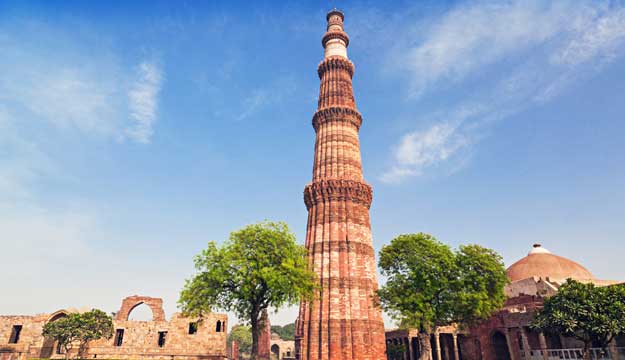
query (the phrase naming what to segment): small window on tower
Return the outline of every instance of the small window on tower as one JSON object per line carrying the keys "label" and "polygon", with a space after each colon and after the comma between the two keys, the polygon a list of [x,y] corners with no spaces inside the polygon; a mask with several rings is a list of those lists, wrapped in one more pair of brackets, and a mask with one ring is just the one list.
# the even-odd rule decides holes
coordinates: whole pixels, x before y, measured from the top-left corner
{"label": "small window on tower", "polygon": [[20,334],[22,329],[22,325],[14,325],[12,329],[12,330],[9,341],[10,344],[14,344],[18,343],[20,336]]}
{"label": "small window on tower", "polygon": [[190,335],[197,333],[198,330],[198,326],[197,322],[190,322],[189,325],[188,334],[192,334]]}
{"label": "small window on tower", "polygon": [[158,332],[158,346],[160,347],[164,347],[166,341],[166,337],[167,333],[166,331],[160,331],[162,332]]}
{"label": "small window on tower", "polygon": [[114,343],[115,346],[122,346],[123,343],[124,329],[117,329]]}
{"label": "small window on tower", "polygon": [[222,330],[222,325],[221,321],[218,320],[216,324],[216,332],[221,332]]}

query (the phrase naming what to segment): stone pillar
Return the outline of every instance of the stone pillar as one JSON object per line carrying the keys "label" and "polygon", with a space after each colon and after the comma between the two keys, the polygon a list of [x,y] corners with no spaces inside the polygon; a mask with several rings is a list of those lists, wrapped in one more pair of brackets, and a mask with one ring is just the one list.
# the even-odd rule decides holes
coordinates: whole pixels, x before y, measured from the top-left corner
{"label": "stone pillar", "polygon": [[404,343],[404,350],[405,348],[404,355],[404,359],[407,360],[411,360],[410,349],[410,343],[409,336],[403,339]]}
{"label": "stone pillar", "polygon": [[270,349],[271,335],[270,323],[268,315],[267,310],[264,310],[261,316],[260,325],[262,329],[258,341],[258,360],[270,360],[271,353]]}
{"label": "stone pillar", "polygon": [[229,359],[232,360],[239,360],[239,347],[237,342],[232,340],[230,350],[230,355]]}
{"label": "stone pillar", "polygon": [[521,334],[523,346],[523,350],[525,355],[525,359],[527,360],[531,359],[531,348],[524,328],[519,326],[519,330]]}
{"label": "stone pillar", "polygon": [[510,331],[509,328],[505,328],[504,334],[506,339],[506,342],[508,347],[508,351],[510,355],[511,360],[518,360],[517,357],[517,349],[513,346],[513,342],[510,335]]}
{"label": "stone pillar", "polygon": [[538,336],[539,336],[539,342],[542,354],[542,356],[544,360],[548,360],[547,348],[546,339],[544,335],[544,333],[540,332]]}
{"label": "stone pillar", "polygon": [[454,356],[454,360],[460,360],[459,354],[458,341],[458,335],[455,333],[452,334],[453,338]]}
{"label": "stone pillar", "polygon": [[440,343],[440,334],[437,330],[434,335],[435,337],[435,342],[436,354],[437,360],[442,360],[441,348]]}
{"label": "stone pillar", "polygon": [[620,360],[620,356],[618,351],[617,346],[615,339],[612,339],[608,346],[609,352],[612,360]]}

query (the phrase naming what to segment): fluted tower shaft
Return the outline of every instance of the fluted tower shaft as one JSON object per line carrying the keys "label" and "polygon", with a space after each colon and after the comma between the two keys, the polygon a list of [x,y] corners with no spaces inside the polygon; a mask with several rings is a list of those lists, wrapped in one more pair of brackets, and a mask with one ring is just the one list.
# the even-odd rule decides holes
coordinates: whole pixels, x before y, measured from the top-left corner
{"label": "fluted tower shaft", "polygon": [[306,245],[309,252],[309,263],[318,276],[321,288],[318,299],[311,302],[302,302],[296,327],[296,356],[302,360],[385,360],[384,327],[380,309],[375,305],[375,292],[377,288],[377,279],[369,216],[369,210],[372,199],[372,189],[363,179],[359,140],[359,129],[363,120],[356,108],[352,86],[354,66],[347,56],[348,37],[343,28],[343,13],[334,10],[327,14],[328,28],[322,40],[326,55],[317,69],[321,84],[318,107],[312,121],[316,136],[312,182],[304,189],[304,200],[308,210]]}

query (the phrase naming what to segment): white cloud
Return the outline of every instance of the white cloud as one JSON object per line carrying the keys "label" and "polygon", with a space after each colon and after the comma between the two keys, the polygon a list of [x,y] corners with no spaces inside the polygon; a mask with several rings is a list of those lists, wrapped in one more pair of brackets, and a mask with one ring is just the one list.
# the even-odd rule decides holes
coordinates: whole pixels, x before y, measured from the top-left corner
{"label": "white cloud", "polygon": [[251,95],[244,99],[241,112],[236,118],[237,122],[243,120],[249,117],[254,114],[262,108],[270,103],[272,99],[269,93],[272,90],[268,89],[255,89],[251,94]]}
{"label": "white cloud", "polygon": [[144,62],[139,65],[137,72],[137,79],[133,84],[128,94],[130,106],[130,117],[135,122],[125,129],[125,134],[132,139],[142,143],[148,143],[154,131],[153,124],[157,118],[158,102],[158,96],[161,88],[162,76],[162,72],[159,66],[153,62]]}
{"label": "white cloud", "polygon": [[621,8],[601,15],[589,22],[581,30],[578,37],[573,37],[570,41],[552,60],[556,63],[575,65],[598,57],[602,57],[609,61],[619,54],[625,42],[625,8]]}
{"label": "white cloud", "polygon": [[0,68],[4,69],[0,80],[0,105],[21,122],[40,123],[65,131],[77,130],[85,134],[115,138],[127,138],[142,143],[149,142],[157,115],[158,97],[161,87],[162,71],[155,62],[143,61],[135,68],[123,65],[116,53],[105,46],[94,47],[92,43],[84,40],[88,35],[79,36],[52,28],[42,23],[13,21],[0,28]]}
{"label": "white cloud", "polygon": [[[138,67],[128,66],[103,44],[84,40],[90,37],[82,30],[79,35],[58,30],[34,21],[6,21],[0,22],[0,121],[0,247],[3,257],[0,268],[6,279],[5,286],[17,292],[27,293],[34,288],[41,289],[53,299],[47,306],[64,306],[77,303],[75,294],[99,282],[107,289],[106,281],[113,281],[136,269],[135,262],[108,248],[97,248],[115,231],[98,223],[103,217],[94,205],[85,200],[73,188],[75,170],[70,166],[87,160],[74,158],[73,153],[87,148],[93,140],[124,138],[141,143],[149,141],[157,115],[158,96],[163,76],[159,67],[151,61],[140,61]],[[47,308],[35,308],[36,303],[18,303],[18,297],[0,297],[0,306],[10,311],[32,307],[32,311],[45,311]],[[98,264],[117,264],[112,270],[103,274]],[[66,289],[76,287],[74,295]],[[59,281],[66,281],[59,287]]]}
{"label": "white cloud", "polygon": [[29,198],[31,197],[30,185],[40,177],[53,174],[57,171],[54,162],[34,141],[27,139],[18,132],[11,120],[7,110],[0,105],[0,202],[5,201],[17,201]]}
{"label": "white cloud", "polygon": [[380,178],[383,182],[396,183],[408,177],[421,175],[424,169],[445,161],[471,145],[474,139],[469,130],[463,126],[465,122],[483,114],[483,109],[476,107],[464,107],[453,113],[446,114],[447,119],[437,122],[426,130],[416,131],[404,134],[394,152],[395,165]]}
{"label": "white cloud", "polygon": [[428,27],[421,42],[406,53],[410,54],[399,61],[410,70],[414,94],[420,96],[451,83],[468,82],[472,74],[491,71],[488,77],[480,77],[474,91],[460,103],[449,107],[440,114],[420,116],[419,123],[429,124],[429,129],[412,131],[402,136],[395,148],[390,169],[379,178],[386,182],[398,182],[408,177],[422,175],[425,168],[431,168],[450,161],[467,152],[488,132],[490,123],[507,117],[534,104],[549,101],[584,77],[597,71],[600,67],[621,55],[625,38],[625,7],[605,2],[573,1],[564,0],[547,2],[514,0],[505,2],[481,2],[458,6],[444,15],[440,21]]}
{"label": "white cloud", "polygon": [[283,77],[272,81],[268,86],[256,89],[251,92],[250,95],[243,99],[241,106],[241,111],[233,118],[237,121],[243,120],[255,115],[260,111],[272,105],[278,104],[293,93],[296,89],[295,82],[292,77]]}
{"label": "white cloud", "polygon": [[491,64],[510,54],[550,39],[569,26],[572,19],[584,16],[583,11],[571,4],[560,2],[514,1],[510,2],[489,2],[473,3],[453,9],[427,31],[423,43],[409,51],[407,57],[403,59],[406,66],[414,73],[414,91],[418,96],[439,81],[456,81],[485,65]]}

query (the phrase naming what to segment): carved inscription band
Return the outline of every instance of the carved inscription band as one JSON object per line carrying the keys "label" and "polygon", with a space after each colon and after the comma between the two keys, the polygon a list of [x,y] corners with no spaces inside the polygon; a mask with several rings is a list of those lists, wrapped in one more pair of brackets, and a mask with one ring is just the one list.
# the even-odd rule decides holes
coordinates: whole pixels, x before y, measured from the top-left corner
{"label": "carved inscription band", "polygon": [[362,123],[362,117],[360,113],[356,110],[352,108],[346,107],[334,106],[321,109],[314,113],[312,120],[312,124],[315,130],[318,131],[318,129],[321,124],[333,121],[350,123],[356,127],[356,129],[359,129]]}
{"label": "carved inscription band", "polygon": [[351,252],[363,256],[368,256],[373,259],[375,255],[373,247],[369,244],[365,243],[350,241],[324,241],[322,242],[314,242],[312,245],[312,254],[320,253],[325,250],[331,252],[341,252],[346,253]]}
{"label": "carved inscription band", "polygon": [[363,182],[358,181],[341,179],[342,180],[324,180],[316,181],[306,186],[304,193],[304,202],[309,210],[313,205],[330,200],[341,201],[350,201],[362,204],[369,208],[372,201],[372,190],[371,186]]}
{"label": "carved inscription band", "polygon": [[350,77],[354,77],[353,76],[355,69],[354,64],[349,60],[343,57],[339,56],[332,56],[327,58],[320,62],[318,66],[318,75],[320,79],[322,78],[324,73],[329,70],[343,70],[347,71]]}

